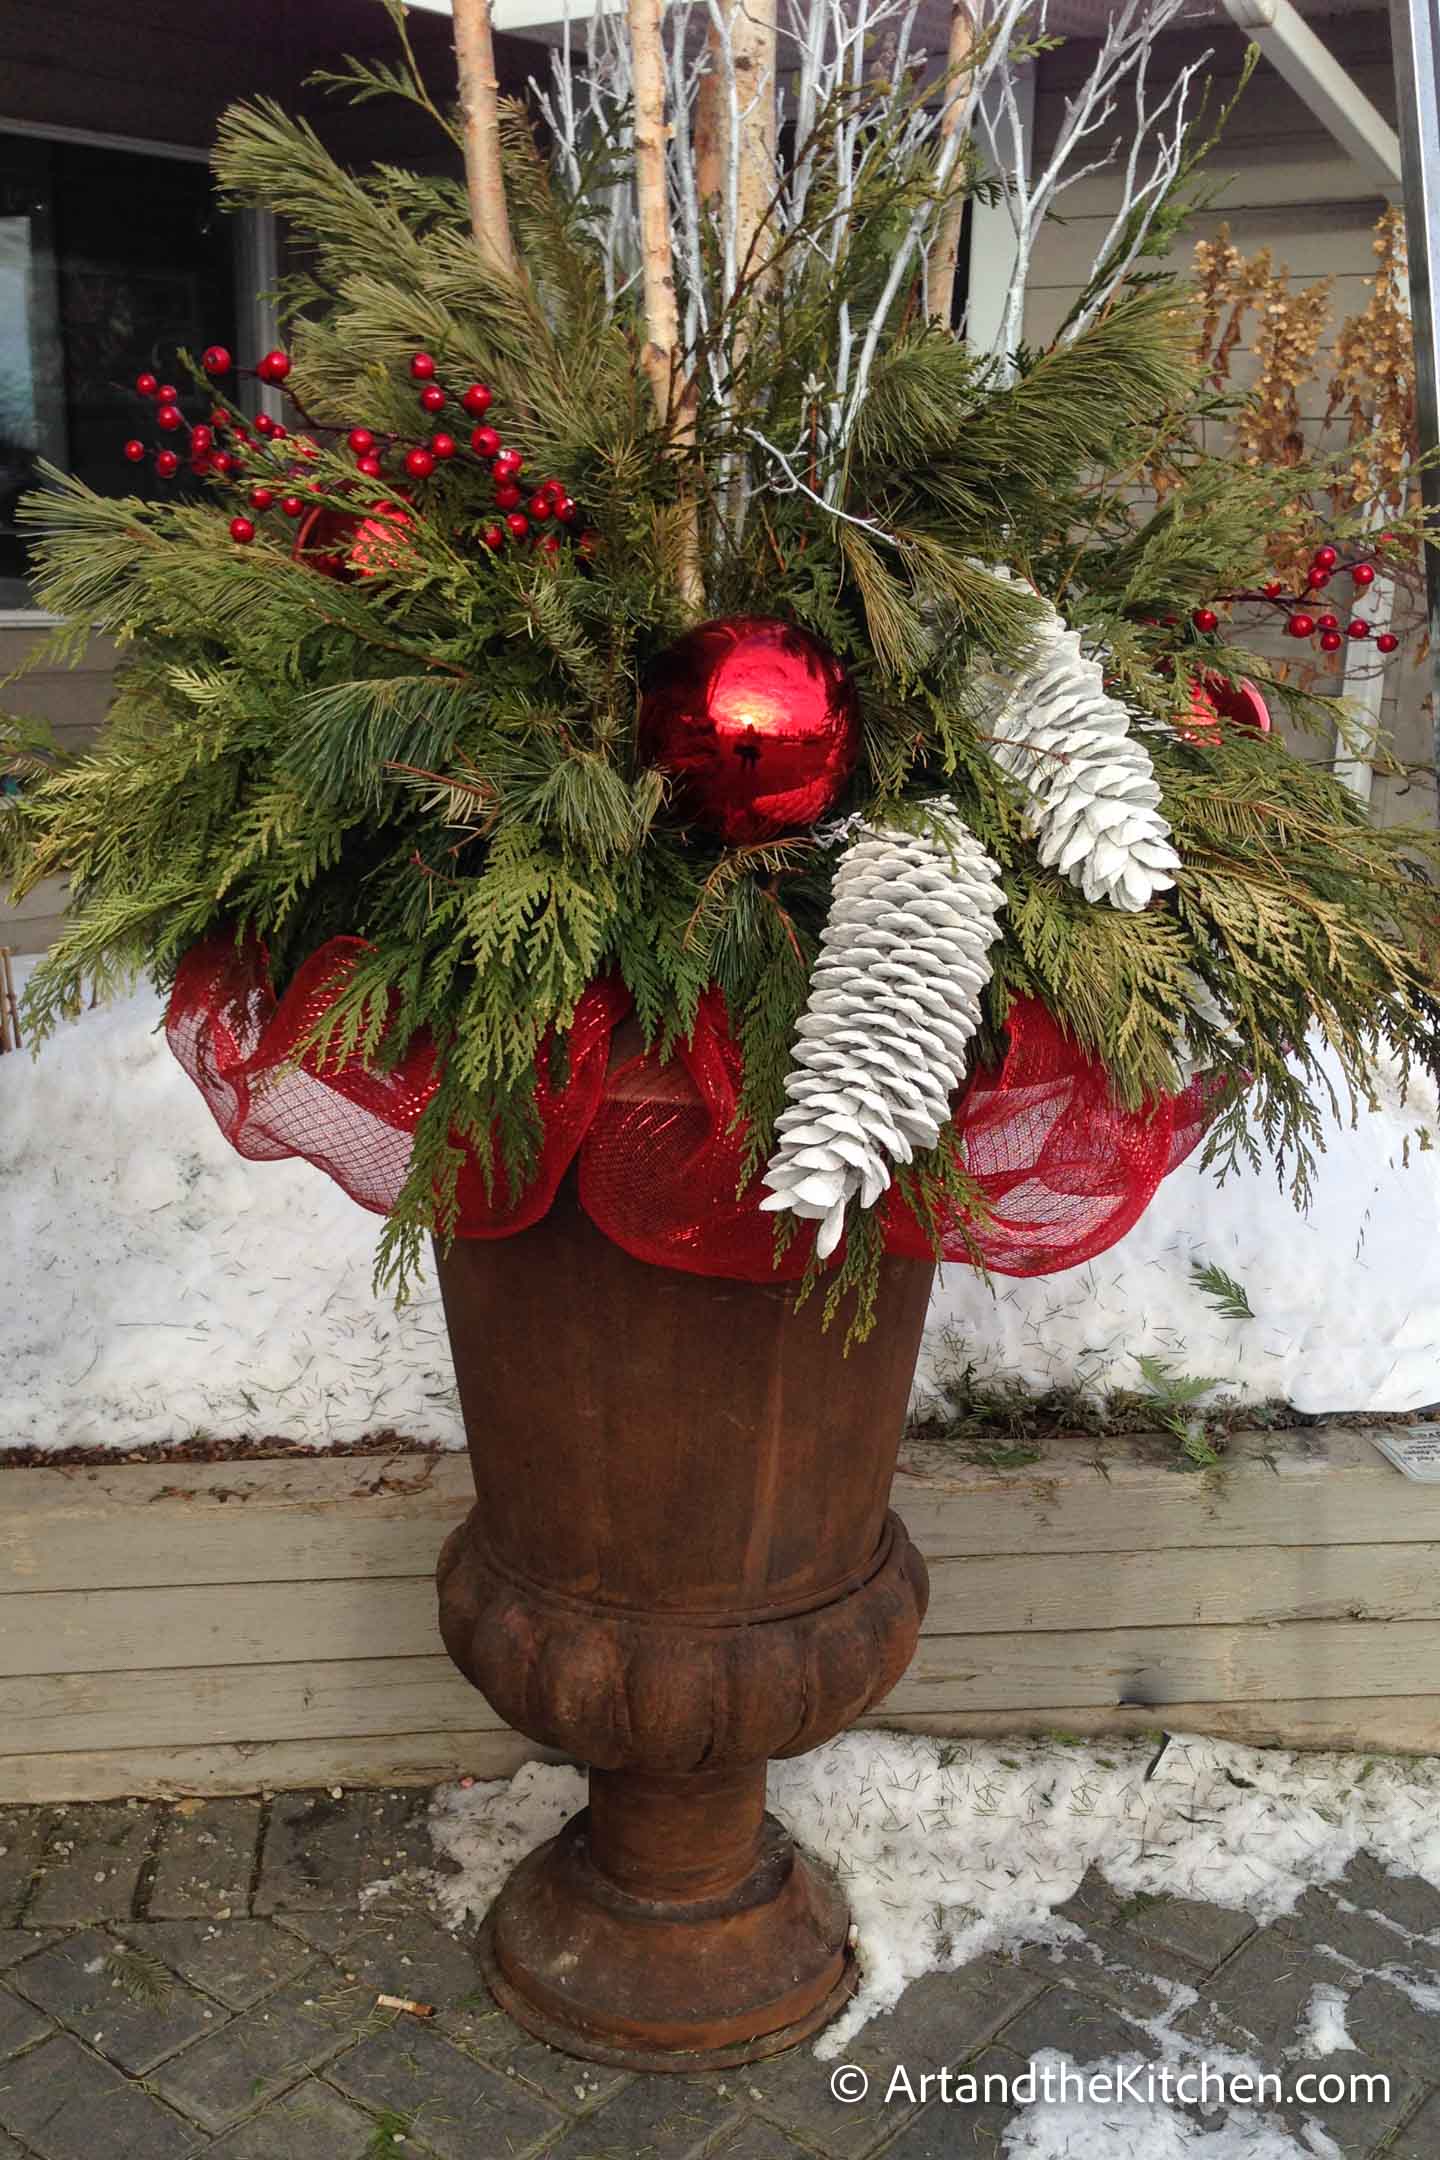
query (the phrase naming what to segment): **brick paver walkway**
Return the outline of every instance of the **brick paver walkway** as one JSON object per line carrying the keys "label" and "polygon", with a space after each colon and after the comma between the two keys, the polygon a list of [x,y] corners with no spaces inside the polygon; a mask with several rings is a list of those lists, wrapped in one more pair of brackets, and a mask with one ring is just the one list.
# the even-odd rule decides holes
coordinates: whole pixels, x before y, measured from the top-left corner
{"label": "brick paver walkway", "polygon": [[[422,1792],[0,1810],[0,2160],[411,2160],[872,2160],[932,2160],[998,2152],[1009,2109],[878,2101],[897,2061],[917,2078],[946,2064],[1018,2072],[1039,2049],[1061,2048],[1078,2063],[1161,2051],[1156,2025],[1293,2072],[1297,2026],[1317,1984],[1345,1987],[1347,2028],[1358,2052],[1331,2054],[1317,2069],[1387,2071],[1389,2102],[1310,2109],[1342,2155],[1440,2160],[1440,1893],[1362,1862],[1333,1893],[1310,1892],[1285,1923],[1259,1929],[1242,1916],[1172,1900],[1121,1901],[1093,1876],[1065,1912],[1085,1929],[1086,1942],[983,1961],[912,1987],[895,2015],[871,2021],[845,2053],[872,2075],[872,2098],[848,2108],[829,2097],[829,2071],[806,2048],[766,2065],[695,2079],[626,2076],[571,2061],[528,2039],[488,2002],[464,1943],[438,1927],[412,1883],[362,1902],[362,1887],[433,1863]],[[424,2000],[439,2011],[431,2022],[375,2009],[380,1992]]]}

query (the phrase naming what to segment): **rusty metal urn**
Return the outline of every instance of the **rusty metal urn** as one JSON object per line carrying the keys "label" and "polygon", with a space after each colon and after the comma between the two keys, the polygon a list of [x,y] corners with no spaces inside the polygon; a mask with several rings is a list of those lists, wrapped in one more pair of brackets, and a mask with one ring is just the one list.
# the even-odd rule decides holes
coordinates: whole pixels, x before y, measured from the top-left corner
{"label": "rusty metal urn", "polygon": [[886,1259],[872,1335],[845,1358],[843,1324],[824,1330],[814,1303],[796,1312],[790,1290],[692,1276],[635,1261],[593,1227],[567,1182],[546,1218],[513,1241],[456,1241],[439,1268],[478,1498],[471,1516],[448,1539],[438,1566],[442,1634],[453,1660],[512,1726],[589,1766],[589,1806],[516,1869],[485,1920],[480,1955],[491,1990],[522,2026],[572,2055],[649,2070],[721,2067],[775,2053],[818,2030],[854,1988],[847,1905],[837,1885],[765,1811],[766,1760],[814,1749],[890,1691],[912,1657],[928,1593],[925,1566],[887,1502],[933,1271],[927,1263]]}

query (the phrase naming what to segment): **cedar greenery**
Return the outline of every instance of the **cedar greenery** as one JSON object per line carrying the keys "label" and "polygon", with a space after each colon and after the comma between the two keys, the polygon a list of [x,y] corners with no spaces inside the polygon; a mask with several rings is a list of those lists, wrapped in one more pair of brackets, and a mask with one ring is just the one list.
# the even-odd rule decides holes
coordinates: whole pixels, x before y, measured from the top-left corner
{"label": "cedar greenery", "polygon": [[[74,911],[26,998],[36,1032],[145,970],[165,985],[190,944],[223,928],[263,938],[278,987],[332,934],[371,945],[326,1025],[326,1045],[394,1060],[418,1028],[433,1029],[446,1068],[382,1246],[382,1271],[403,1281],[427,1232],[452,1224],[458,1132],[505,1178],[524,1174],[538,1046],[601,972],[619,970],[650,1042],[683,1038],[707,983],[722,986],[745,1051],[749,1161],[764,1161],[828,900],[836,850],[814,833],[731,851],[681,822],[634,748],[638,688],[646,663],[697,617],[687,600],[697,517],[708,613],[791,617],[827,641],[855,673],[864,714],[862,759],[847,807],[903,823],[918,799],[945,792],[1002,870],[1007,897],[982,1043],[995,1055],[1011,997],[1036,995],[1108,1066],[1127,1105],[1177,1085],[1177,1034],[1236,1081],[1208,1144],[1218,1162],[1271,1150],[1303,1197],[1321,1129],[1316,1039],[1328,1040],[1357,1094],[1378,1048],[1434,1061],[1440,1046],[1429,965],[1436,915],[1434,834],[1377,829],[1327,771],[1243,730],[1187,741],[1178,724],[1196,667],[1250,677],[1297,722],[1333,726],[1335,714],[1249,654],[1191,631],[1190,607],[1266,575],[1266,540],[1298,497],[1296,469],[1247,468],[1205,455],[1194,422],[1216,406],[1175,288],[1148,273],[1117,292],[1082,334],[1002,368],[926,317],[913,279],[889,300],[867,389],[843,438],[821,426],[822,388],[842,337],[864,336],[883,297],[899,229],[935,193],[924,155],[904,153],[898,125],[861,160],[838,276],[795,240],[706,332],[692,391],[659,419],[635,290],[611,298],[595,209],[616,170],[603,140],[577,181],[546,158],[519,107],[504,116],[505,175],[519,273],[476,251],[461,180],[339,167],[310,127],[262,101],[225,116],[215,166],[230,201],[272,208],[306,239],[306,268],[283,291],[300,409],[317,428],[416,429],[409,354],[428,348],[448,383],[483,378],[530,471],[563,475],[595,539],[592,556],[487,550],[488,476],[463,455],[417,487],[414,522],[387,573],[345,583],[291,558],[291,532],[271,516],[248,548],[228,538],[233,496],[184,505],[103,498],[55,471],[27,511],[40,540],[40,598],[68,623],[57,644],[72,652],[92,625],[123,648],[115,701],[98,746],[65,758],[19,717],[0,736],[0,758],[34,775],[0,815],[0,861],[24,891],[56,872],[70,877]],[[987,750],[987,671],[1022,654],[1034,604],[984,565],[1010,565],[1063,608],[1144,728],[1184,866],[1167,903],[1134,916],[1092,904],[1036,861],[1020,798]],[[324,435],[304,472],[336,512],[358,507],[343,434]],[[868,1295],[879,1232],[863,1218],[829,1287]],[[406,57],[394,71],[352,67],[342,79],[358,98],[396,90],[433,110]],[[922,1206],[964,1190],[945,1149],[906,1175]],[[294,439],[254,454],[250,479],[288,470]],[[804,213],[813,234],[841,213],[818,183]],[[755,445],[808,444],[788,478]],[[1192,1012],[1197,977],[1228,1026]],[[845,119],[844,95],[815,124],[821,138]],[[1160,468],[1170,483],[1158,503],[1139,483]],[[718,367],[727,397],[700,394]],[[980,185],[967,156],[954,186]]]}

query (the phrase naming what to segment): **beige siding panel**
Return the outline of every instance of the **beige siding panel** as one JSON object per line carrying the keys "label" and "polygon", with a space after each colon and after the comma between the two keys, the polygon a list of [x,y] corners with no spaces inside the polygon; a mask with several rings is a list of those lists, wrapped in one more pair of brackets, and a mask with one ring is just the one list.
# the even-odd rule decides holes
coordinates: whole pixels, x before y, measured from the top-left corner
{"label": "beige siding panel", "polygon": [[343,1736],[331,1739],[75,1752],[0,1758],[0,1805],[86,1801],[124,1797],[156,1798],[295,1789],[319,1786],[435,1785],[468,1775],[482,1780],[511,1776],[525,1761],[556,1759],[516,1733],[505,1731]]}

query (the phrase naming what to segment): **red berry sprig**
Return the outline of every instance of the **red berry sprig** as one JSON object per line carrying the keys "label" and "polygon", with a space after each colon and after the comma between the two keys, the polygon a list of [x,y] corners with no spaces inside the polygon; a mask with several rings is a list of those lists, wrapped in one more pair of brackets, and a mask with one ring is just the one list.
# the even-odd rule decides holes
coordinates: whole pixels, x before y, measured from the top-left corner
{"label": "red berry sprig", "polygon": [[[1344,623],[1334,611],[1313,612],[1314,603],[1337,576],[1349,576],[1358,595],[1367,591],[1376,582],[1377,564],[1362,555],[1346,561],[1336,546],[1327,542],[1314,551],[1300,593],[1287,593],[1281,579],[1269,579],[1258,589],[1223,594],[1217,597],[1222,604],[1267,604],[1283,611],[1285,634],[1299,641],[1317,638],[1321,650],[1329,655],[1344,648],[1347,639],[1359,643],[1371,637],[1373,625],[1358,614]],[[1220,625],[1216,606],[1208,604],[1193,609],[1190,619],[1193,628],[1202,635],[1211,635]],[[1398,649],[1400,639],[1387,631],[1374,639],[1376,651],[1386,656]],[[1383,531],[1375,543],[1377,552],[1394,543],[1395,534]]]}

